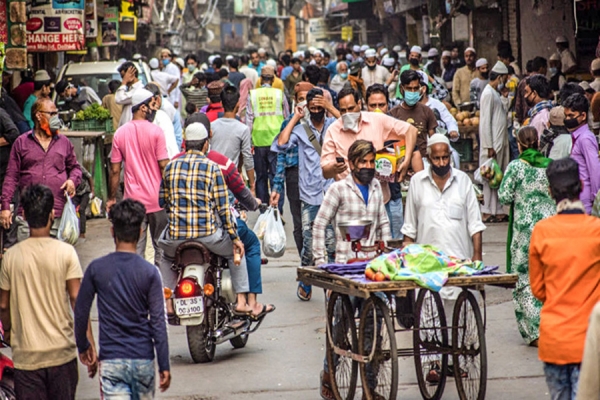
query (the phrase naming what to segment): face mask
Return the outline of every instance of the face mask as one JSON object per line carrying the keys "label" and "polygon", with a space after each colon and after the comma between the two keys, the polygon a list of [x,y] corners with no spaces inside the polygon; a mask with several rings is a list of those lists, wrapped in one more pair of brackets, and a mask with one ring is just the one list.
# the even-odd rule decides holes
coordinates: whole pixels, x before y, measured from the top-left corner
{"label": "face mask", "polygon": [[322,121],[323,121],[325,114],[325,110],[322,110],[316,113],[310,113],[310,118],[314,121],[318,123],[319,123]]}
{"label": "face mask", "polygon": [[376,64],[372,65],[368,65],[367,63],[367,67],[371,70],[374,70],[375,69],[377,65]]}
{"label": "face mask", "polygon": [[530,96],[525,98],[525,100],[527,104],[529,107],[533,107],[536,104],[534,100],[533,101],[531,94]]}
{"label": "face mask", "polygon": [[578,127],[580,124],[577,118],[577,117],[574,118],[564,119],[564,124],[567,129],[572,130]]}
{"label": "face mask", "polygon": [[341,73],[340,76],[343,80],[346,80],[348,77],[348,73]]}
{"label": "face mask", "polygon": [[551,76],[553,76],[557,74],[558,73],[558,69],[555,67],[550,67],[549,69]]}
{"label": "face mask", "polygon": [[157,111],[155,110],[149,109],[149,112],[146,113],[146,120],[150,122],[153,122],[155,118]]}
{"label": "face mask", "polygon": [[344,130],[348,130],[352,131],[356,133],[358,132],[358,128],[360,116],[360,112],[349,112],[341,116]]}
{"label": "face mask", "polygon": [[188,64],[187,67],[189,72],[192,73],[196,70],[196,66],[194,65],[192,65]]}
{"label": "face mask", "polygon": [[63,126],[62,122],[60,119],[57,115],[50,117],[49,124],[49,128],[52,133],[52,134],[56,134],[60,128],[61,129]]}
{"label": "face mask", "polygon": [[485,72],[487,73],[481,73],[482,78],[486,80],[487,80],[489,76],[489,72]]}
{"label": "face mask", "polygon": [[419,64],[419,60],[415,58],[411,58],[409,61],[410,64],[414,66],[418,66]]}
{"label": "face mask", "polygon": [[450,163],[449,163],[444,166],[439,167],[434,165],[435,164],[431,163],[431,168],[434,174],[440,177],[444,177],[450,171],[451,167]]}
{"label": "face mask", "polygon": [[417,104],[419,101],[421,97],[421,93],[420,91],[418,92],[406,92],[403,94],[404,98],[404,102],[409,106],[411,107]]}
{"label": "face mask", "polygon": [[170,61],[169,59],[163,59],[162,61],[164,66],[168,65]]}
{"label": "face mask", "polygon": [[375,169],[373,168],[361,168],[357,170],[352,171],[353,175],[360,184],[365,185],[369,185],[373,179],[375,175]]}
{"label": "face mask", "polygon": [[505,85],[502,81],[501,83],[499,83],[498,87],[498,91],[502,91],[505,87]]}

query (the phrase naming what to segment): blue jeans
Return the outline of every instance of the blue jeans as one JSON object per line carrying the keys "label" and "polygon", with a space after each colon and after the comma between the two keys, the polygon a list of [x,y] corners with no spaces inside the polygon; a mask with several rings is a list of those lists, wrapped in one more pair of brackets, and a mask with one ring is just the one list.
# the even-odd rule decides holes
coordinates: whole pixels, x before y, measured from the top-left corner
{"label": "blue jeans", "polygon": [[509,152],[510,157],[510,161],[514,160],[519,158],[519,152],[516,138],[513,134],[514,127],[513,129],[512,125],[508,130],[509,145],[510,153]]}
{"label": "blue jeans", "polygon": [[102,398],[108,400],[145,400],[154,398],[155,384],[155,373],[154,360],[136,359],[113,359],[100,361],[99,372]]}
{"label": "blue jeans", "polygon": [[248,228],[247,224],[242,220],[238,218],[237,223],[238,228],[237,231],[241,241],[244,245],[245,251],[245,257],[248,271],[249,293],[262,294],[261,266],[261,245],[259,240],[252,230]]}
{"label": "blue jeans", "polygon": [[576,397],[580,371],[580,364],[573,364],[559,365],[547,363],[544,363],[544,371],[551,398],[551,400],[574,400]]}
{"label": "blue jeans", "polygon": [[[301,254],[301,266],[310,266],[314,264],[314,259],[312,249],[313,223],[318,213],[320,206],[318,205],[311,205],[301,201],[302,217],[302,230],[303,246]],[[328,262],[331,263],[335,261],[335,233],[332,226],[328,224],[325,234],[325,244],[328,255]]]}
{"label": "blue jeans", "polygon": [[403,225],[403,209],[402,198],[395,200],[390,200],[385,206],[388,218],[390,222],[390,227],[392,239],[403,239],[403,234],[401,233],[401,229]]}

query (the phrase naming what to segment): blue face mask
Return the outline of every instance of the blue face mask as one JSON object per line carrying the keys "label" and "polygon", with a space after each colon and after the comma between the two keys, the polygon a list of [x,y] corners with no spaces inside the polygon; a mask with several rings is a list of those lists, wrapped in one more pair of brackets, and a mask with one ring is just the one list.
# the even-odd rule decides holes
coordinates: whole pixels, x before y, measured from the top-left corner
{"label": "blue face mask", "polygon": [[418,92],[404,92],[403,96],[406,104],[411,107],[418,103],[421,97],[421,95],[420,91]]}
{"label": "blue face mask", "polygon": [[164,66],[168,65],[170,61],[169,59],[163,59],[162,61]]}
{"label": "blue face mask", "polygon": [[348,73],[340,73],[340,77],[343,79],[347,79],[348,77]]}
{"label": "blue face mask", "polygon": [[552,76],[553,76],[557,74],[558,73],[558,69],[555,67],[550,67],[549,69],[551,77]]}
{"label": "blue face mask", "polygon": [[195,71],[196,67],[197,66],[189,64],[188,63],[187,68],[190,73],[193,73]]}

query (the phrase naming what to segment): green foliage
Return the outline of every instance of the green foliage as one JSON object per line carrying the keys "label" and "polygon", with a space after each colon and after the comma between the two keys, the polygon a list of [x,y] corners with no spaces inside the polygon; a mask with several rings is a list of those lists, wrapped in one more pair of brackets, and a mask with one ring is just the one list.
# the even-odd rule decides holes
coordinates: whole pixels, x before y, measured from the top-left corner
{"label": "green foliage", "polygon": [[74,120],[93,120],[104,121],[111,118],[110,112],[105,108],[98,104],[94,103],[85,109],[80,111],[75,114]]}

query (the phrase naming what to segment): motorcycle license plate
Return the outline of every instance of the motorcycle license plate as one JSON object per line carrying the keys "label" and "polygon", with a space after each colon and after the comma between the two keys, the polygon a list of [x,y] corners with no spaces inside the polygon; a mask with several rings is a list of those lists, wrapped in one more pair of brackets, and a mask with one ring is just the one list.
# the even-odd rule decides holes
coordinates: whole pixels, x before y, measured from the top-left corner
{"label": "motorcycle license plate", "polygon": [[184,316],[200,314],[204,312],[203,301],[203,297],[193,297],[189,298],[178,298],[174,299],[175,311],[178,316]]}

